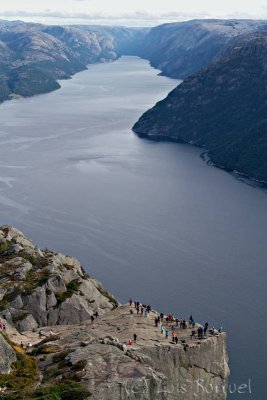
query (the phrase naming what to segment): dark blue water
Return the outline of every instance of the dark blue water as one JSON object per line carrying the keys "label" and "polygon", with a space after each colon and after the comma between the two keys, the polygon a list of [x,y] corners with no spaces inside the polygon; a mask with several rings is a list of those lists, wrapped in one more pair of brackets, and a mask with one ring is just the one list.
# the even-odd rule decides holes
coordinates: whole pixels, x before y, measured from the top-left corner
{"label": "dark blue water", "polygon": [[247,185],[224,171],[206,165],[201,159],[199,150],[190,146],[170,143],[154,143],[139,139],[130,130],[140,115],[177,85],[177,81],[158,76],[145,60],[126,57],[110,64],[92,66],[69,81],[63,81],[61,90],[45,95],[5,103],[0,106],[0,222],[14,225],[23,231],[42,247],[48,247],[75,256],[81,260],[91,274],[103,282],[122,302],[131,297],[151,303],[157,310],[170,311],[187,317],[192,313],[197,320],[224,327],[228,333],[229,351],[232,371],[231,382],[239,384],[252,380],[252,395],[230,396],[233,400],[264,400],[267,389],[265,374],[267,366],[267,311],[266,292],[267,270],[267,195],[264,190]]}

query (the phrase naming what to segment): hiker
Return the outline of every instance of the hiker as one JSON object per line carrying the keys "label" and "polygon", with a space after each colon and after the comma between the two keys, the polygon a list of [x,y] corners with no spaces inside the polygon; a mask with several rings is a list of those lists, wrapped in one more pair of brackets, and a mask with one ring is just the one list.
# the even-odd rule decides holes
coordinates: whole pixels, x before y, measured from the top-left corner
{"label": "hiker", "polygon": [[134,333],[133,338],[135,344],[137,340],[137,335]]}
{"label": "hiker", "polygon": [[158,327],[158,317],[155,317],[155,321],[154,319],[155,323],[155,327]]}
{"label": "hiker", "polygon": [[179,336],[175,335],[175,343],[178,344],[178,337]]}
{"label": "hiker", "polygon": [[97,319],[99,315],[99,314],[97,310],[94,314],[95,318]]}
{"label": "hiker", "polygon": [[144,314],[146,318],[148,315],[148,311],[149,310],[145,309],[145,313]]}
{"label": "hiker", "polygon": [[203,327],[201,326],[199,326],[197,332],[198,330],[198,338],[201,338],[199,339],[203,338]]}
{"label": "hiker", "polygon": [[132,339],[129,339],[128,341],[128,345],[132,345],[133,343]]}
{"label": "hiker", "polygon": [[166,339],[168,339],[169,335],[169,331],[167,330],[166,329],[165,334]]}
{"label": "hiker", "polygon": [[196,323],[194,319],[192,321],[192,328],[194,328]]}
{"label": "hiker", "polygon": [[23,342],[21,341],[20,345],[23,349],[24,347]]}
{"label": "hiker", "polygon": [[129,305],[132,306],[132,299],[129,299]]}
{"label": "hiker", "polygon": [[218,331],[218,333],[222,333],[223,329],[221,326]]}
{"label": "hiker", "polygon": [[147,307],[147,312],[150,313],[150,312],[152,309],[152,308],[149,304]]}
{"label": "hiker", "polygon": [[160,313],[160,319],[163,320],[164,316],[164,314],[162,313]]}
{"label": "hiker", "polygon": [[209,326],[208,322],[206,322],[204,328],[204,334],[205,336],[208,329],[208,324]]}
{"label": "hiker", "polygon": [[162,324],[161,326],[161,334],[165,333],[164,332],[164,328]]}
{"label": "hiker", "polygon": [[95,318],[94,318],[93,314],[90,318],[91,319],[91,323],[93,323]]}
{"label": "hiker", "polygon": [[189,320],[190,324],[192,324],[193,318],[193,316],[191,314]]}
{"label": "hiker", "polygon": [[142,305],[140,309],[141,311],[141,315],[143,315],[144,309],[144,307]]}

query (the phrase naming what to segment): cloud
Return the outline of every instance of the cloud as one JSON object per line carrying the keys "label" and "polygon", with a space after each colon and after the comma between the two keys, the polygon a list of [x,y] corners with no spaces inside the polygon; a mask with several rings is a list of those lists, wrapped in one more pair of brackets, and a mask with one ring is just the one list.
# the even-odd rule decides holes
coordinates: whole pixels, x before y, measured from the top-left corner
{"label": "cloud", "polygon": [[[222,18],[253,18],[253,16],[242,13],[237,13],[229,15],[219,15],[211,14],[208,12],[191,12],[193,13],[179,12],[151,13],[143,11],[138,11],[131,13],[110,14],[102,12],[89,13],[83,12],[55,11],[57,10],[46,9],[46,10],[39,12],[34,12],[19,10],[14,11],[12,10],[0,11],[0,17],[11,19],[11,18],[31,20],[35,21],[39,19],[44,19],[57,20],[56,23],[73,23],[71,24],[80,23],[84,23],[93,24],[93,23],[117,25],[127,24],[133,26],[151,26],[163,23],[178,21],[183,21],[193,19]],[[87,1],[85,0],[74,0],[77,1]]]}

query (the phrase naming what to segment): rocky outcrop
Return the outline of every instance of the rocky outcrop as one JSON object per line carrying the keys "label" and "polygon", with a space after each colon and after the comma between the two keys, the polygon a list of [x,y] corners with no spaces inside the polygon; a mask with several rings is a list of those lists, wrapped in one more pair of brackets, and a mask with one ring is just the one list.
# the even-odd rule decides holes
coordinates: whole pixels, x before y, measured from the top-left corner
{"label": "rocky outcrop", "polygon": [[8,344],[4,337],[0,333],[0,375],[5,374],[9,374],[11,371],[11,367],[13,362],[16,361],[16,354],[12,347]]}
{"label": "rocky outcrop", "polygon": [[77,260],[71,257],[36,248],[20,231],[8,226],[2,226],[0,230],[0,315],[12,324],[20,331],[33,330],[41,326],[64,324],[79,324],[87,320],[97,311],[100,315],[118,305],[114,297],[103,289],[100,283],[88,277]]}
{"label": "rocky outcrop", "polygon": [[[146,313],[137,313],[133,305],[121,305],[96,281],[85,274],[79,262],[73,258],[38,248],[18,230],[8,226],[1,226],[0,231],[0,302],[1,310],[0,319],[5,321],[6,328],[4,336],[0,334],[0,381],[6,383],[2,390],[7,399],[11,398],[31,400],[37,398],[48,398],[53,395],[59,400],[73,399],[88,400],[170,400],[180,397],[184,400],[191,400],[196,397],[201,400],[226,400],[227,382],[229,373],[225,333],[212,331],[201,338],[191,337],[191,328],[170,322],[163,318],[160,325],[155,326],[155,318],[160,316],[154,309]],[[163,332],[168,331],[177,334],[177,344]],[[89,318],[94,313],[95,319]],[[136,334],[136,341],[131,341]],[[1,373],[5,375],[1,381]],[[7,343],[5,335],[9,338]]]}
{"label": "rocky outcrop", "polygon": [[[174,328],[179,338],[178,344],[172,343],[171,339],[167,339],[154,324],[154,319],[158,314],[154,311],[150,312],[147,317],[135,313],[131,317],[130,306],[126,305],[104,315],[91,324],[83,325],[78,329],[73,327],[58,327],[53,329],[59,339],[44,345],[37,346],[35,352],[38,358],[38,366],[44,377],[49,376],[49,372],[55,369],[57,382],[71,377],[80,381],[91,394],[91,398],[95,400],[130,400],[135,399],[158,400],[169,400],[180,397],[186,400],[191,400],[195,397],[201,400],[222,400],[226,399],[228,371],[225,336],[224,332],[214,336],[209,335],[200,340],[190,338],[191,329]],[[134,332],[137,336],[136,344],[128,345],[128,340],[133,337]]]}

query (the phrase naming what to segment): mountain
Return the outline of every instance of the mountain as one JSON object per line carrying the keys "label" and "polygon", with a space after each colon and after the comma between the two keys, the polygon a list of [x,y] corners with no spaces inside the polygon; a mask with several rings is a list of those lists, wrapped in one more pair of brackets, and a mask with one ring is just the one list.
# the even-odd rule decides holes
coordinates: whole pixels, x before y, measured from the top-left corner
{"label": "mountain", "polygon": [[[1,399],[10,400],[133,400],[142,399],[151,400],[160,399],[171,400],[181,393],[184,400],[191,400],[199,390],[199,400],[226,400],[226,388],[229,373],[225,333],[209,331],[202,337],[190,337],[192,329],[187,325],[182,327],[173,323],[173,331],[177,334],[178,342],[174,342],[161,332],[160,323],[157,327],[154,319],[159,317],[159,313],[149,307],[149,311],[137,313],[134,304],[121,305],[95,280],[86,275],[79,262],[72,257],[37,248],[31,241],[15,228],[8,226],[1,226],[0,232],[0,375]],[[210,390],[200,390],[198,382],[206,388],[216,387],[216,395]],[[169,325],[166,316],[161,319],[165,330]],[[130,342],[135,334],[137,340]]]}
{"label": "mountain", "polygon": [[71,26],[48,26],[18,21],[9,22],[0,21],[0,102],[14,95],[29,96],[36,94],[49,92],[60,87],[57,80],[68,78],[77,72],[87,68],[87,64],[110,61],[117,59],[127,46],[132,50],[143,33],[142,29]]}
{"label": "mountain", "polygon": [[152,66],[161,70],[163,75],[175,78],[183,79],[211,63],[217,58],[223,48],[233,37],[260,29],[266,25],[266,21],[246,20],[191,20],[193,21],[180,22],[161,25],[151,29],[146,35],[142,44],[139,48],[139,55],[149,60]]}
{"label": "mountain", "polygon": [[251,34],[242,35],[232,40],[224,50],[220,59],[199,72],[186,79],[163,100],[158,103],[150,110],[145,113],[133,127],[134,132],[141,136],[156,140],[172,140],[186,142],[207,147],[212,160],[216,164],[232,171],[237,171],[256,180],[267,181],[267,91],[266,87],[267,77],[267,29]]}

